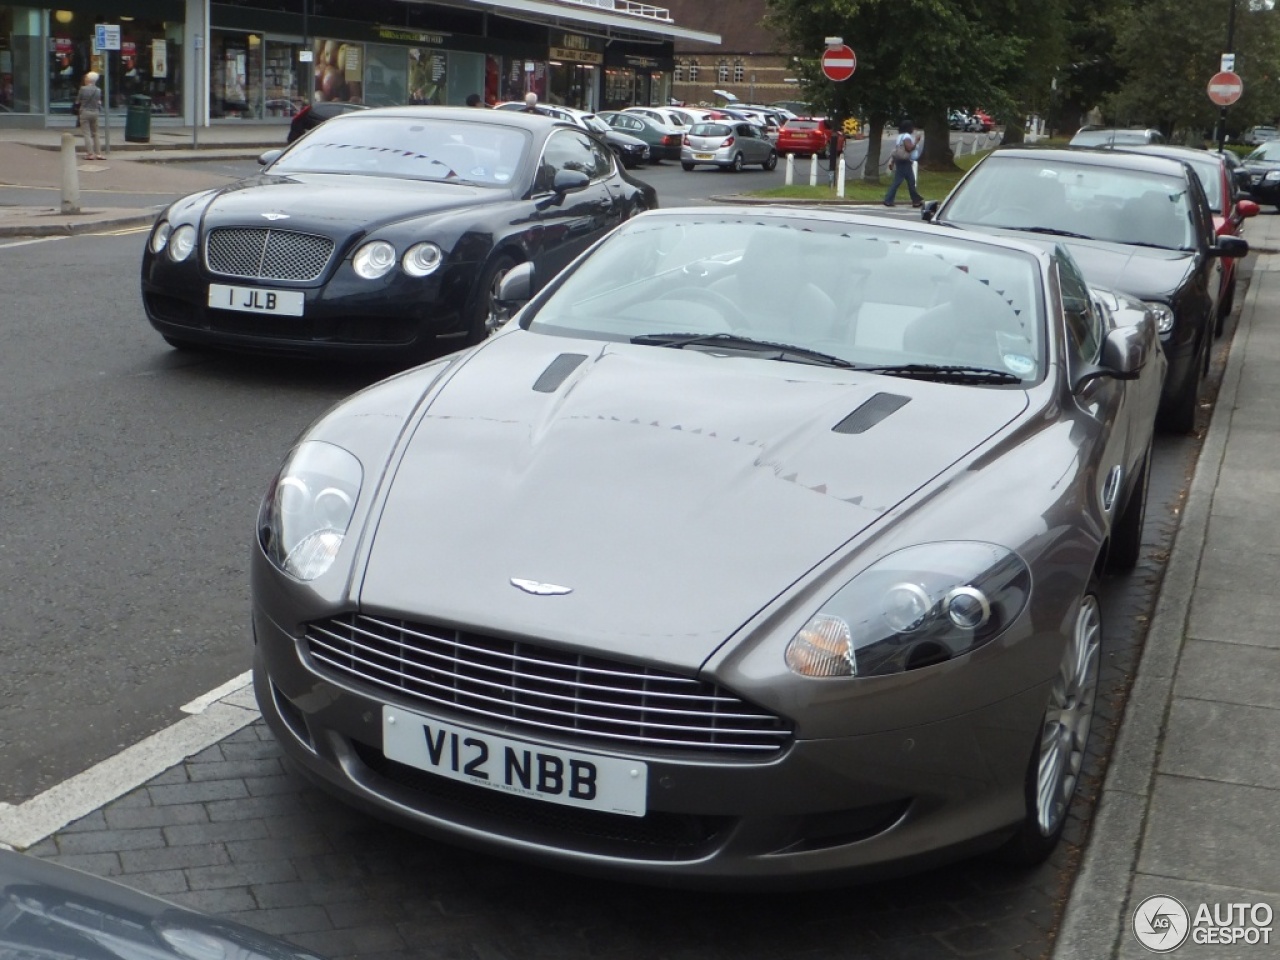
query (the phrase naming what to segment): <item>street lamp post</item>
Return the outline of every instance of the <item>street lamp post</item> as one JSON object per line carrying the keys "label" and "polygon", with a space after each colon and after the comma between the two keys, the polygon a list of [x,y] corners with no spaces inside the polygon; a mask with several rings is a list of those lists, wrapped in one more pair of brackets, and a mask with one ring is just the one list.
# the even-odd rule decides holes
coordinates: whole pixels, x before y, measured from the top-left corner
{"label": "street lamp post", "polygon": [[[1228,23],[1225,50],[1225,54],[1234,54],[1234,36],[1236,5],[1236,0],[1228,0],[1229,4]],[[1227,106],[1223,105],[1219,110],[1218,131],[1218,148],[1220,152],[1225,149]]]}

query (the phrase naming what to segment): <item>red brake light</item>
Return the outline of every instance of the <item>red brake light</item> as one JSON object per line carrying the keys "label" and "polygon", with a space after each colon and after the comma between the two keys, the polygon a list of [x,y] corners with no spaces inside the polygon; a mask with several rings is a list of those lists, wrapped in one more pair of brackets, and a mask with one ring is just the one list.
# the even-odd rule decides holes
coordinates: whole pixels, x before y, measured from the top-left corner
{"label": "red brake light", "polygon": [[729,136],[721,143],[720,147],[725,148],[729,147],[733,145],[735,141],[733,136]]}
{"label": "red brake light", "polygon": [[689,134],[683,134],[682,141],[683,145],[689,145]]}

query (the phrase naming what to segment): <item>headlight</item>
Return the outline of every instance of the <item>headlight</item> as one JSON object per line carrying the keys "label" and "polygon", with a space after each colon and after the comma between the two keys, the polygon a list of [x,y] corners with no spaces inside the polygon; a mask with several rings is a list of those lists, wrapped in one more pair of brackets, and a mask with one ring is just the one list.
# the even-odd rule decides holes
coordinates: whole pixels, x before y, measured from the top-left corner
{"label": "headlight", "polygon": [[362,469],[358,460],[349,452],[332,444],[316,441],[307,441],[299,445],[288,458],[271,486],[261,508],[258,524],[260,544],[273,563],[284,572],[303,581],[310,581],[324,573],[332,564],[345,537],[361,487]]}
{"label": "headlight", "polygon": [[430,242],[423,242],[410,247],[406,252],[402,260],[402,266],[406,273],[415,277],[421,277],[431,274],[441,265],[443,256],[440,247]]}
{"label": "headlight", "polygon": [[1157,332],[1162,335],[1167,334],[1172,331],[1174,323],[1174,314],[1172,309],[1166,304],[1159,302],[1146,302],[1145,306],[1154,316],[1156,320]]}
{"label": "headlight", "polygon": [[784,655],[788,667],[799,675],[819,678],[888,675],[926,666],[964,655],[996,638],[1016,619],[1027,603],[1031,574],[1019,555],[1003,547],[988,543],[960,541],[929,544],[904,549],[881,560],[849,582],[824,605],[789,642]]}
{"label": "headlight", "polygon": [[1280,171],[1270,171],[1265,174],[1263,179],[1266,181],[1271,181],[1280,180]]}
{"label": "headlight", "polygon": [[189,224],[184,224],[173,231],[168,240],[168,248],[170,257],[175,261],[183,261],[190,256],[196,245],[196,232],[195,227]]}
{"label": "headlight", "polygon": [[154,229],[150,241],[150,248],[152,253],[159,254],[164,250],[172,231],[172,225],[166,220],[158,223]]}
{"label": "headlight", "polygon": [[361,247],[354,256],[353,265],[356,273],[361,277],[367,279],[377,279],[383,276],[395,266],[396,260],[396,252],[394,247],[386,241],[373,241]]}

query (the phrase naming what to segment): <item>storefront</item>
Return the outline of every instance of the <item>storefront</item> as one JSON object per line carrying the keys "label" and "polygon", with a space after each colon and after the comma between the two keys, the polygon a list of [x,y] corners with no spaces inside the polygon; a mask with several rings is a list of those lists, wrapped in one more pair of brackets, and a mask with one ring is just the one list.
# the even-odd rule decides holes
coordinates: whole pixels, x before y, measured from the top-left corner
{"label": "storefront", "polygon": [[547,93],[546,99],[550,102],[593,112],[601,108],[599,95],[603,70],[605,44],[603,38],[556,30],[551,30],[550,35]]}
{"label": "storefront", "polygon": [[604,109],[620,109],[627,106],[656,106],[669,104],[670,98],[674,59],[670,57],[659,57],[622,51],[615,52],[610,50],[605,66]]}

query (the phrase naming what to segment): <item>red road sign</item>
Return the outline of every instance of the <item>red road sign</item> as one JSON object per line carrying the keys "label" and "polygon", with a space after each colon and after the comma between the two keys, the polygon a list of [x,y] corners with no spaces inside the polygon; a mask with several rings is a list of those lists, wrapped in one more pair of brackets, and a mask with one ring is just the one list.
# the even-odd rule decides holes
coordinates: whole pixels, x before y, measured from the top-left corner
{"label": "red road sign", "polygon": [[1241,78],[1233,72],[1224,72],[1216,73],[1211,79],[1208,86],[1208,95],[1212,102],[1221,106],[1227,106],[1233,104],[1241,97],[1243,90],[1243,84]]}
{"label": "red road sign", "polygon": [[843,44],[829,47],[824,51],[821,57],[821,65],[824,76],[833,81],[841,81],[849,79],[856,70],[856,56],[854,52],[849,46]]}

